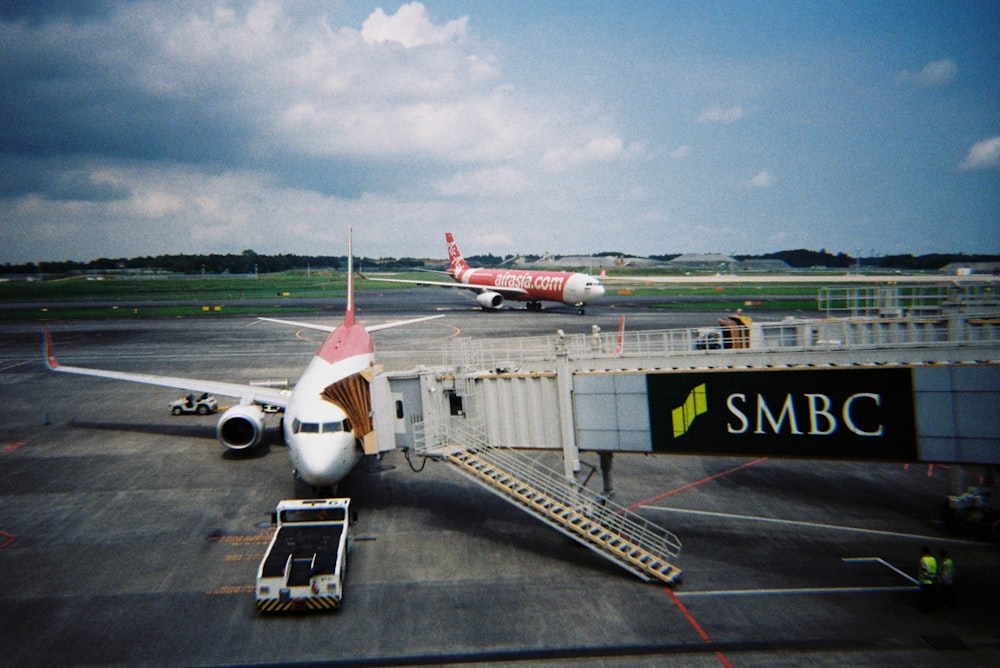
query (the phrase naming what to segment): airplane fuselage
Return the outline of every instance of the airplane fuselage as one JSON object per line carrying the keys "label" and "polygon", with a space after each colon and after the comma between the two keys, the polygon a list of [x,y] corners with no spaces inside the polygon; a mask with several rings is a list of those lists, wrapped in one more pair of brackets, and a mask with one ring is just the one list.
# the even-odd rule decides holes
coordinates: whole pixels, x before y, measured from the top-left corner
{"label": "airplane fuselage", "polygon": [[558,271],[488,269],[471,268],[464,259],[451,232],[445,233],[449,262],[449,274],[457,283],[479,291],[478,301],[484,308],[495,310],[502,306],[504,299],[527,302],[529,308],[539,309],[541,301],[554,301],[577,306],[581,315],[585,305],[602,297],[605,291],[603,286],[597,278],[583,274]]}
{"label": "airplane fuselage", "polygon": [[480,286],[485,289],[516,289],[525,290],[523,294],[505,293],[506,298],[511,300],[535,302],[542,301],[553,301],[573,305],[591,303],[604,295],[604,286],[593,277],[579,273],[552,271],[477,269],[469,269],[454,275],[455,280],[466,285]]}
{"label": "airplane fuselage", "polygon": [[352,425],[344,408],[324,397],[324,390],[339,381],[366,370],[374,365],[374,343],[365,328],[352,323],[338,327],[329,335],[296,384],[285,411],[283,426],[285,440],[293,466],[301,479],[314,487],[333,487],[350,472],[362,457],[362,451],[354,431],[359,425]]}

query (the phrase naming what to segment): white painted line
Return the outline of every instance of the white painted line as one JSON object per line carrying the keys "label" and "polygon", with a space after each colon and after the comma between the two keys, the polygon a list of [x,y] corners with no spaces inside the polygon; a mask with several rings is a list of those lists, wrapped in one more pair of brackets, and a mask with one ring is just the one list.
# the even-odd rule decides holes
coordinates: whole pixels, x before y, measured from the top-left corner
{"label": "white painted line", "polygon": [[854,558],[842,558],[842,561],[849,563],[878,563],[885,566],[901,576],[915,585],[919,587],[919,581],[903,571],[881,558],[877,557],[856,557]]}
{"label": "white painted line", "polygon": [[878,557],[846,557],[841,560],[846,563],[877,563],[886,567],[913,584],[902,586],[867,587],[774,588],[763,588],[740,590],[714,590],[687,592],[674,592],[677,597],[698,597],[772,595],[830,594],[881,593],[907,592],[919,589],[919,582],[911,576],[883,559]]}
{"label": "white painted line", "polygon": [[861,533],[898,538],[912,539],[942,543],[973,545],[981,547],[991,547],[992,545],[976,541],[953,539],[937,536],[922,535],[829,524],[743,515],[657,506],[644,505],[640,508],[672,513],[696,515],[765,523],[769,523],[818,529]]}
{"label": "white painted line", "polygon": [[738,590],[675,591],[674,595],[681,598],[741,596],[778,595],[798,595],[876,593],[910,592],[920,587],[909,585],[907,586],[883,587],[849,587],[805,588],[765,588]]}

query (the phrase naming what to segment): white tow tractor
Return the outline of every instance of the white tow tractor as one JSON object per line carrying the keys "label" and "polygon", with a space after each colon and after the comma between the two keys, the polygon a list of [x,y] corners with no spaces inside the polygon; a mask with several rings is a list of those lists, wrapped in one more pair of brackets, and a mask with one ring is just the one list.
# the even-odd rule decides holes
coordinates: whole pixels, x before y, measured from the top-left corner
{"label": "white tow tractor", "polygon": [[201,415],[207,415],[212,414],[218,411],[218,403],[215,397],[207,393],[204,393],[196,398],[193,393],[169,403],[169,408],[172,415],[196,414]]}
{"label": "white tow tractor", "polygon": [[277,528],[259,567],[256,580],[256,604],[258,611],[264,613],[306,610],[329,610],[339,608],[342,600],[351,522],[350,498],[331,498],[326,499],[284,500],[278,503],[274,517]]}

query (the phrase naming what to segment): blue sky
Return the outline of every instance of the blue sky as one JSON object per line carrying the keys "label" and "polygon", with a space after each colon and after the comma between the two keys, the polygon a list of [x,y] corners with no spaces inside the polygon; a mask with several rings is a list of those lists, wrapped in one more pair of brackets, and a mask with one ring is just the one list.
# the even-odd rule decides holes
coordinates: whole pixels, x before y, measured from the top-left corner
{"label": "blue sky", "polygon": [[0,3],[0,263],[186,253],[342,254],[348,225],[355,228],[356,251],[368,256],[444,256],[443,232],[453,231],[466,254],[626,252],[641,255],[690,252],[756,253],[799,248],[864,255],[937,252],[1000,253],[1000,2],[434,2],[137,1]]}

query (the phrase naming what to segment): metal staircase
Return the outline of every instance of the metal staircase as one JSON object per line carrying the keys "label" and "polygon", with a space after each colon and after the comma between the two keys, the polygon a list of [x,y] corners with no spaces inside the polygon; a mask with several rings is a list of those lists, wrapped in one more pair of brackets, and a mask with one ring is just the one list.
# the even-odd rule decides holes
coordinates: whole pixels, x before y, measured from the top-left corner
{"label": "metal staircase", "polygon": [[422,422],[417,439],[416,454],[449,461],[468,477],[517,507],[642,579],[673,584],[680,578],[681,570],[670,562],[680,554],[681,544],[675,535],[623,507],[615,504],[586,488],[568,481],[561,473],[538,462],[531,456],[510,448],[489,445],[479,431],[466,427],[463,420],[431,429]]}

